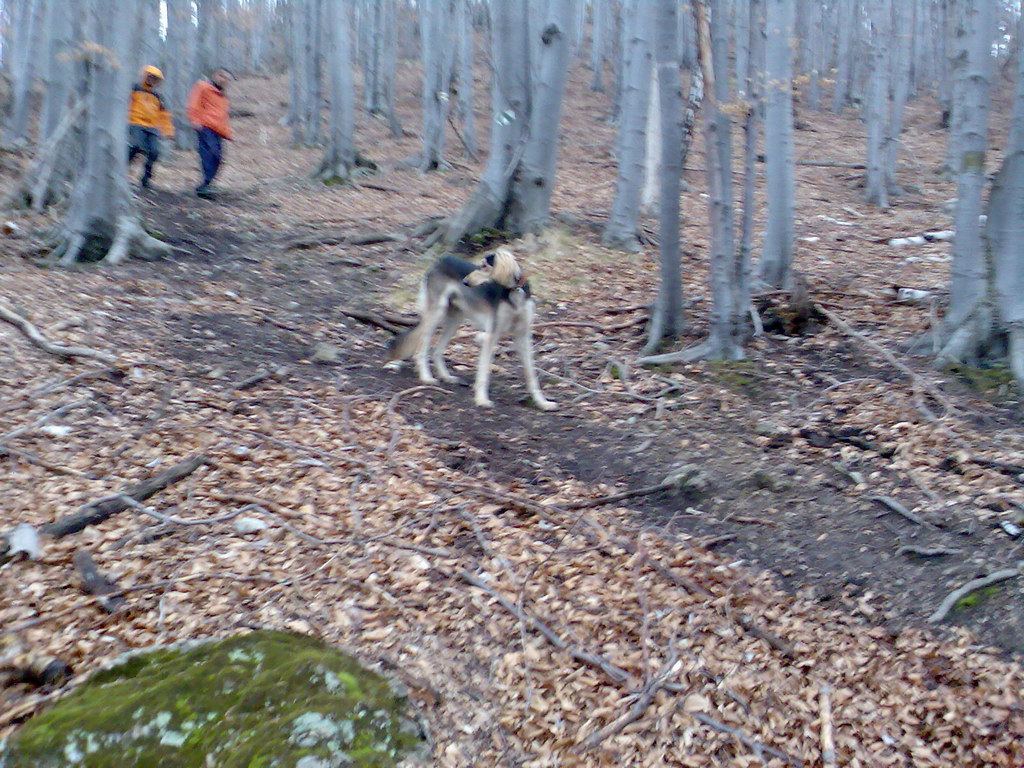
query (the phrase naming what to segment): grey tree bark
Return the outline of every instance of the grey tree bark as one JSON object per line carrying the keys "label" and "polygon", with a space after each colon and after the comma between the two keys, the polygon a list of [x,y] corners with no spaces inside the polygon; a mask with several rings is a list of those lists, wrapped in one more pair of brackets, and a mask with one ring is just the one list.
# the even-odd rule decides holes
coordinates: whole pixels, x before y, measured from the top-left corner
{"label": "grey tree bark", "polygon": [[905,108],[909,98],[912,81],[912,68],[913,8],[903,3],[894,3],[892,10],[892,38],[891,77],[888,137],[885,160],[885,171],[890,196],[903,194],[896,181],[897,158],[901,144],[900,137],[903,131]]}
{"label": "grey tree bark", "polygon": [[74,41],[73,36],[73,14],[58,0],[45,0],[46,5],[43,26],[44,48],[42,52],[40,77],[43,96],[39,120],[38,145],[42,145],[52,135],[67,107],[72,84],[73,68],[72,61]]}
{"label": "grey tree bark", "polygon": [[422,130],[422,151],[415,164],[423,171],[435,170],[444,166],[446,127],[451,106],[450,89],[453,54],[453,46],[450,34],[452,30],[452,15],[451,0],[437,0],[436,2],[420,4],[420,25],[423,78],[422,107],[423,111]]}
{"label": "grey tree bark", "polygon": [[601,92],[605,91],[603,78],[604,63],[606,55],[607,19],[606,5],[609,0],[592,0],[591,7],[591,27],[592,31],[591,58],[592,79],[590,86],[591,90]]}
{"label": "grey tree bark", "polygon": [[492,99],[493,121],[490,138],[490,152],[484,174],[473,196],[439,233],[446,245],[453,245],[467,235],[491,228],[519,234],[539,229],[549,218],[551,196],[554,188],[561,105],[567,73],[569,46],[565,30],[572,21],[570,0],[550,0],[541,35],[541,58],[534,77],[526,52],[530,50],[525,13],[527,0],[494,0],[491,6],[491,20],[493,71]]}
{"label": "grey tree bark", "polygon": [[161,37],[161,0],[142,0],[139,4],[138,23],[138,42],[133,69],[137,74],[143,65],[164,65],[163,47]]}
{"label": "grey tree bark", "polygon": [[993,313],[984,244],[979,219],[982,209],[993,61],[991,53],[994,34],[994,5],[987,0],[958,0],[960,4],[955,33],[961,53],[954,62],[958,86],[953,93],[957,101],[953,105],[957,191],[957,203],[954,217],[956,233],[952,251],[950,305],[944,320],[943,343],[937,357],[938,364],[977,361],[993,332]]}
{"label": "grey tree bark", "polygon": [[458,113],[462,126],[462,138],[470,155],[476,156],[478,149],[475,124],[474,99],[473,62],[475,52],[474,33],[471,15],[470,0],[458,0],[459,6],[457,12],[458,23],[456,33],[458,44]]}
{"label": "grey tree bark", "polygon": [[174,144],[179,149],[188,149],[194,147],[195,135],[185,116],[185,109],[191,83],[197,72],[195,71],[194,28],[192,21],[192,0],[166,0],[166,43],[168,51],[172,52],[177,62],[175,66],[166,68],[164,73],[166,78],[163,88],[163,95],[173,115],[175,130]]}
{"label": "grey tree bark", "polygon": [[83,51],[87,76],[85,99],[86,105],[83,160],[77,175],[69,209],[62,223],[53,256],[66,265],[81,260],[117,264],[131,256],[150,258],[168,254],[171,248],[149,236],[141,226],[127,181],[127,126],[125,118],[133,73],[128,65],[132,61],[133,31],[137,0],[85,0],[83,39],[88,44]]}
{"label": "grey tree bark", "polygon": [[0,137],[0,146],[7,148],[18,146],[27,140],[33,83],[36,73],[39,32],[43,7],[42,0],[24,0],[14,6],[14,30],[11,73],[11,85],[12,93],[10,109]]}
{"label": "grey tree bark", "polygon": [[766,0],[767,37],[766,52],[765,178],[768,203],[768,218],[760,267],[760,279],[766,285],[779,289],[787,286],[790,280],[794,241],[794,171],[792,81],[792,40],[794,21],[793,0]]}
{"label": "grey tree bark", "polygon": [[744,168],[743,209],[740,234],[739,257],[740,295],[749,296],[751,291],[754,216],[756,208],[757,156],[757,143],[760,126],[761,105],[764,99],[765,23],[764,0],[748,0],[747,10],[749,17],[747,42],[739,41],[740,45],[746,52],[747,69],[741,82],[740,97],[746,108],[744,127]]}
{"label": "grey tree bark", "polygon": [[680,179],[682,171],[681,141],[682,137],[679,71],[678,11],[677,0],[659,0],[655,12],[655,45],[658,125],[649,126],[661,136],[657,146],[660,161],[657,166],[649,169],[651,173],[660,172],[659,203],[660,286],[649,328],[644,355],[655,351],[663,339],[676,337],[684,329],[683,294],[680,257]]}
{"label": "grey tree bark", "polygon": [[324,154],[320,164],[314,172],[314,177],[326,183],[335,183],[348,180],[356,167],[357,157],[355,142],[355,97],[352,72],[353,65],[351,50],[351,8],[347,3],[327,2],[325,8],[328,48],[327,65],[331,91],[329,125]]}
{"label": "grey tree bark", "polygon": [[197,39],[196,64],[199,74],[209,74],[213,68],[222,65],[218,58],[223,50],[223,27],[224,5],[223,0],[196,0]]}
{"label": "grey tree bark", "polygon": [[652,54],[651,37],[653,30],[651,4],[632,2],[625,15],[628,30],[624,77],[623,105],[616,144],[618,168],[615,199],[601,241],[607,246],[629,252],[638,252],[642,248],[637,230],[645,170],[646,129],[651,81]]}
{"label": "grey tree bark", "polygon": [[836,15],[838,27],[838,34],[836,72],[832,106],[833,112],[839,113],[850,101],[851,80],[853,71],[854,41],[854,32],[859,15],[858,0],[839,0]]}
{"label": "grey tree bark", "polygon": [[[1018,45],[1018,66],[1012,123],[1002,166],[995,179],[987,211],[987,232],[996,290],[996,306],[999,318],[1008,335],[1008,361],[1019,387],[1024,388],[1024,46]],[[1018,22],[1018,41],[1024,41],[1024,14]]]}
{"label": "grey tree bark", "polygon": [[[707,340],[695,347],[677,352],[640,358],[637,363],[644,365],[691,361],[704,358],[709,359],[736,360],[744,358],[743,341],[747,332],[747,311],[751,297],[742,294],[741,264],[734,249],[735,230],[733,218],[731,144],[731,118],[726,107],[729,91],[727,80],[729,69],[729,39],[726,0],[712,0],[706,5],[704,0],[693,0],[698,41],[699,59],[703,73],[705,92],[703,108],[711,233],[711,280],[713,300],[711,323]],[[717,73],[722,73],[721,79],[716,79]]]}
{"label": "grey tree bark", "polygon": [[871,31],[870,36],[871,63],[870,86],[865,111],[867,127],[867,147],[866,200],[870,204],[885,208],[889,207],[889,193],[894,184],[887,162],[890,150],[891,137],[891,96],[890,83],[892,76],[892,44],[893,40],[891,0],[870,0]]}

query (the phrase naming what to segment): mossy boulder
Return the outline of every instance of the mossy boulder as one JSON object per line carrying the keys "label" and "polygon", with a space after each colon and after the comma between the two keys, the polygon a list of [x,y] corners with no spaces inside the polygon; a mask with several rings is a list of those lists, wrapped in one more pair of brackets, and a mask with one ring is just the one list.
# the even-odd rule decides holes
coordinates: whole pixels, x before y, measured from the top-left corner
{"label": "mossy boulder", "polygon": [[406,757],[425,754],[422,730],[408,713],[404,697],[387,680],[361,666],[358,662],[316,639],[281,632],[261,631],[217,641],[179,644],[131,654],[100,671],[49,710],[29,720],[0,751],[0,764],[7,768],[125,768],[130,765],[157,768],[380,768],[399,765]]}

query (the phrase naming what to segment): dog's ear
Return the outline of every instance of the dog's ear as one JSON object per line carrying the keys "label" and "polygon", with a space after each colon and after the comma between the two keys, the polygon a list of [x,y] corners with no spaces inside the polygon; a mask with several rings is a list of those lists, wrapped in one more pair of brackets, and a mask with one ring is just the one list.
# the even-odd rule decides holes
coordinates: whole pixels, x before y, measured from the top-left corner
{"label": "dog's ear", "polygon": [[494,267],[494,253],[490,253],[485,258],[485,263],[487,266]]}

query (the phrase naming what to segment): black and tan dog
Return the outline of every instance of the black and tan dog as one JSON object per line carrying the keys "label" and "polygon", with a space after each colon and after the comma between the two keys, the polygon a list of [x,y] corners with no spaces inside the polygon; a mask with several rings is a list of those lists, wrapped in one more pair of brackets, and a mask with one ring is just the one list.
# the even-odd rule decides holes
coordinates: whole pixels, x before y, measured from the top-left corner
{"label": "black and tan dog", "polygon": [[[465,321],[482,331],[482,335],[473,396],[478,407],[493,407],[488,395],[491,364],[497,343],[503,336],[510,334],[523,364],[527,388],[535,404],[543,410],[553,410],[558,406],[545,398],[540,389],[533,361],[532,326],[535,303],[522,270],[511,251],[502,248],[487,257],[484,264],[479,266],[459,257],[447,255],[439,259],[426,273],[420,284],[419,299],[420,321],[417,326],[395,337],[388,346],[388,361],[400,361],[413,356],[420,382],[428,383],[459,381],[447,370],[443,355],[454,334]],[[429,349],[434,333],[443,322],[441,335],[431,355]],[[432,375],[428,363],[428,356],[432,359],[437,378]]]}

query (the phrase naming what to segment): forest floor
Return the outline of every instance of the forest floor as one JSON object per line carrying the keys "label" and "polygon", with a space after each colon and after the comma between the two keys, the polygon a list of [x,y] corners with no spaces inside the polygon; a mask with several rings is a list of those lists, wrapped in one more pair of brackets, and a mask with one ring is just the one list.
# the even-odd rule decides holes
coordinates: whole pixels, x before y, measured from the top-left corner
{"label": "forest floor", "polygon": [[[305,630],[343,644],[407,682],[431,727],[437,765],[697,765],[820,764],[821,701],[829,695],[841,765],[1020,765],[1024,755],[1019,654],[1024,653],[1024,578],[1010,579],[966,598],[937,626],[926,621],[955,587],[1024,561],[1024,407],[1005,370],[935,371],[900,346],[931,327],[934,307],[896,302],[893,286],[926,289],[941,301],[948,281],[948,242],[896,248],[887,239],[951,227],[943,205],[956,191],[938,172],[946,140],[927,97],[910,106],[898,178],[908,192],[883,212],[861,202],[860,170],[800,165],[797,176],[797,263],[814,300],[911,368],[912,377],[865,342],[828,323],[796,337],[772,331],[750,342],[748,361],[635,369],[645,313],[657,290],[657,248],[628,256],[600,247],[600,229],[615,192],[608,96],[588,91],[586,71],[571,77],[551,230],[512,244],[527,264],[539,303],[535,344],[545,393],[561,407],[550,414],[529,407],[514,356],[499,355],[492,381],[493,410],[476,409],[468,387],[420,387],[410,370],[381,370],[388,331],[346,313],[402,321],[414,313],[415,285],[425,266],[418,229],[427,218],[448,215],[470,194],[481,169],[451,135],[449,169],[425,175],[402,164],[419,149],[415,135],[393,140],[384,122],[360,116],[359,148],[383,170],[352,185],[326,187],[308,179],[319,152],[291,147],[281,120],[284,80],[242,80],[235,91],[237,141],[229,145],[217,201],[195,199],[193,154],[169,153],[140,202],[150,232],[177,247],[172,259],[115,268],[42,269],[28,258],[51,219],[11,213],[20,231],[0,244],[0,294],[53,339],[115,352],[117,366],[56,359],[1,325],[0,432],[0,458],[0,528],[44,524],[194,454],[205,454],[213,464],[151,499],[155,512],[192,520],[238,512],[271,523],[267,531],[241,536],[227,520],[204,525],[165,524],[132,510],[45,547],[41,560],[0,567],[0,624],[33,653],[57,655],[82,673],[128,648],[257,626]],[[684,275],[692,329],[682,345],[700,341],[709,311],[702,141],[690,153],[683,204]],[[843,164],[863,161],[863,128],[852,111],[840,116],[800,108],[797,160]],[[81,593],[71,556],[85,548],[126,593],[128,607],[110,615]],[[0,690],[0,729],[11,728],[55,694],[21,686]],[[680,467],[697,476],[685,486],[581,510],[581,501],[655,485]],[[472,379],[475,339],[464,331],[449,353],[457,373]],[[401,116],[407,128],[417,124],[415,71],[403,70]],[[526,616],[538,617],[568,649],[556,650]],[[1001,101],[995,135],[1004,136],[1006,105]],[[249,376],[275,374],[239,390]]]}

